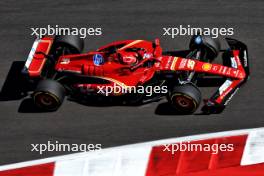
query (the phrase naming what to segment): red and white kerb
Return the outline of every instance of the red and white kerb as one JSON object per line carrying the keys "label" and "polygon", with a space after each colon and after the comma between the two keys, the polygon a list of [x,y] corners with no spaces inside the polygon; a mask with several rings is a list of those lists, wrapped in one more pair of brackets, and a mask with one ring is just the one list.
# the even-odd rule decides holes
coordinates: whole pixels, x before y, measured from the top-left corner
{"label": "red and white kerb", "polygon": [[[63,156],[44,159],[3,166],[0,167],[0,176],[144,176],[216,176],[264,176],[264,128],[257,128],[259,129],[242,130],[216,133],[169,139],[130,145],[105,149],[99,151],[74,154]],[[223,152],[219,151],[217,155],[210,152],[200,151],[189,151],[172,153],[164,150],[163,144],[175,144],[189,141],[190,143],[209,144],[234,144],[234,150],[231,152]]]}

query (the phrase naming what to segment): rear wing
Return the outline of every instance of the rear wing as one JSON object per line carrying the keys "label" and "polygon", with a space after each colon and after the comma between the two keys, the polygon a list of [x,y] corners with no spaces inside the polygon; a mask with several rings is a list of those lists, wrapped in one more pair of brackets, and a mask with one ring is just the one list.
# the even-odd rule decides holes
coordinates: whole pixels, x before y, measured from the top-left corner
{"label": "rear wing", "polygon": [[[45,64],[47,60],[48,59],[44,56],[48,54],[51,48],[53,41],[53,39],[48,37],[45,37],[41,39],[36,39],[34,42],[30,52],[26,61],[23,70],[22,68],[22,73],[29,76],[29,77],[34,78],[40,77]],[[43,54],[40,53],[45,53]]]}

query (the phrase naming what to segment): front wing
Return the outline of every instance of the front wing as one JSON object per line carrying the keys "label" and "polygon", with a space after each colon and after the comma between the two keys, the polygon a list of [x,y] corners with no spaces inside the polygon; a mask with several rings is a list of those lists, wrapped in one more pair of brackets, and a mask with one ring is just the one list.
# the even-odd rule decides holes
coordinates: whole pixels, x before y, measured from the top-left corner
{"label": "front wing", "polygon": [[228,59],[230,65],[224,65],[205,62],[202,62],[198,60],[169,56],[165,56],[168,62],[161,67],[162,70],[181,71],[188,71],[192,72],[193,71],[197,73],[203,73],[220,76],[226,79],[224,83],[220,86],[210,99],[206,100],[203,108],[201,109],[206,113],[220,113],[232,98],[239,88],[248,80],[250,72],[249,71],[248,54],[246,45],[241,42],[234,39],[227,38],[227,41],[230,47],[231,48],[225,51],[228,53],[228,57],[223,59]]}

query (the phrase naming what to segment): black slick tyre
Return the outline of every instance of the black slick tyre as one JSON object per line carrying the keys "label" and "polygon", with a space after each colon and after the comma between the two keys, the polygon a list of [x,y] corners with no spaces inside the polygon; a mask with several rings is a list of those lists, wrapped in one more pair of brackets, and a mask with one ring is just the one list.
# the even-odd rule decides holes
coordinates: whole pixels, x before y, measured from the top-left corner
{"label": "black slick tyre", "polygon": [[32,96],[34,101],[35,105],[40,108],[47,111],[56,111],[61,105],[64,99],[65,95],[65,90],[63,86],[58,82],[53,80],[41,80],[37,86],[37,87]]}
{"label": "black slick tyre", "polygon": [[196,111],[200,104],[201,100],[201,94],[200,90],[194,85],[192,84],[184,84],[182,85],[178,85],[173,87],[171,92],[168,98],[169,98],[169,101],[174,109],[183,114],[191,114]]}

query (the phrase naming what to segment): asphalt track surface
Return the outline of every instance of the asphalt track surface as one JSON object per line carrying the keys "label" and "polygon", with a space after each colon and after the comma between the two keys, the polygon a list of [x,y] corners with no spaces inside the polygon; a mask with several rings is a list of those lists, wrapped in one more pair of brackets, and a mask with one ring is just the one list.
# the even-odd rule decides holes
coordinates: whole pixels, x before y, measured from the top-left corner
{"label": "asphalt track surface", "polygon": [[[228,1],[218,1],[204,0],[199,2],[194,0],[190,1],[163,0],[157,1],[125,1],[119,0],[104,2],[100,1],[80,1],[75,3],[69,0],[57,1],[48,0],[44,1],[31,1],[1,0],[0,5],[0,41],[1,45],[0,54],[1,58],[0,67],[0,85],[4,85],[9,69],[14,61],[22,61],[27,57],[34,38],[31,34],[30,27],[45,27],[49,24],[53,25],[85,27],[102,27],[104,35],[87,37],[85,50],[91,50],[112,41],[126,39],[143,39],[152,40],[157,37],[161,39],[161,45],[166,49],[185,49],[191,36],[178,36],[173,39],[163,35],[163,27],[190,25],[200,27],[233,27],[235,32],[233,38],[239,39],[247,44],[249,50],[251,73],[251,79],[236,95],[223,113],[215,115],[199,115],[199,111],[194,115],[183,116],[179,115],[169,115],[164,112],[158,113],[157,109],[162,102],[157,102],[137,107],[117,106],[86,106],[70,101],[65,101],[62,107],[57,112],[45,113],[26,111],[21,110],[22,100],[0,101],[0,164],[11,163],[65,154],[68,152],[48,152],[40,155],[36,152],[30,152],[31,148],[30,144],[45,143],[49,140],[64,143],[92,144],[101,143],[103,148],[173,137],[228,130],[258,127],[264,126],[263,98],[264,94],[264,71],[263,44],[264,24],[263,20],[264,14],[264,1],[260,0]],[[203,97],[208,97],[211,90],[204,89]]]}

